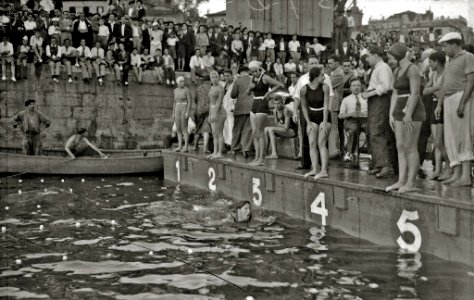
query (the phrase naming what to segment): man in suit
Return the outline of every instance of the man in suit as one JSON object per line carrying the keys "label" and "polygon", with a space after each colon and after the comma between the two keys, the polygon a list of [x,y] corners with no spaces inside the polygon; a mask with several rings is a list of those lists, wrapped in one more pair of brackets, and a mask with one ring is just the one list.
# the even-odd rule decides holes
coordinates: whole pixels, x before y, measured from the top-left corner
{"label": "man in suit", "polygon": [[242,151],[244,158],[248,158],[252,143],[252,133],[250,121],[250,113],[253,102],[253,94],[248,92],[249,85],[251,84],[252,78],[249,74],[249,70],[248,67],[242,67],[240,71],[240,77],[235,80],[231,92],[231,98],[236,99],[233,113],[234,115],[234,124],[232,132],[231,154],[235,155],[238,150]]}
{"label": "man in suit", "polygon": [[84,13],[79,14],[79,19],[74,22],[72,34],[73,44],[74,47],[78,47],[80,44],[80,42],[83,38],[86,42],[86,45],[90,47],[91,45],[92,47],[93,39],[93,32],[91,23],[86,19]]}
{"label": "man in suit", "polygon": [[345,40],[342,44],[342,48],[341,46],[338,50],[339,57],[343,60],[348,60],[353,54],[349,47],[347,42]]}
{"label": "man in suit", "polygon": [[109,36],[109,43],[114,37],[117,38],[117,36],[115,36],[115,33],[119,31],[116,31],[115,27],[119,26],[119,25],[116,20],[116,15],[113,13],[111,13],[108,18],[108,22],[107,25],[109,28],[110,35]]}
{"label": "man in suit", "polygon": [[133,43],[132,41],[133,31],[131,26],[129,17],[125,16],[124,15],[121,19],[121,23],[117,26],[113,26],[115,31],[113,34],[116,38],[117,42],[122,43],[124,44],[125,50],[130,53],[133,49]]}
{"label": "man in suit", "polygon": [[185,47],[186,51],[185,64],[184,68],[189,71],[189,64],[190,60],[194,53],[195,49],[195,37],[194,33],[190,30],[188,30],[188,26],[184,23],[182,26],[182,36],[181,41]]}

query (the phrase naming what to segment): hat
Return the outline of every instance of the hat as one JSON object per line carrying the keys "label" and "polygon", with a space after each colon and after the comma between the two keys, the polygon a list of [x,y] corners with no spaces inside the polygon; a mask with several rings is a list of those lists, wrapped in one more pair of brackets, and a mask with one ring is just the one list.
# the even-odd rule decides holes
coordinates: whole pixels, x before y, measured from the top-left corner
{"label": "hat", "polygon": [[28,41],[28,36],[25,35],[25,37],[24,35],[22,39]]}
{"label": "hat", "polygon": [[25,107],[29,106],[31,103],[35,103],[35,100],[33,99],[29,99],[25,101]]}
{"label": "hat", "polygon": [[446,34],[439,40],[438,44],[439,43],[440,44],[444,43],[448,41],[455,40],[462,40],[462,37],[460,33],[456,32],[450,32]]}
{"label": "hat", "polygon": [[261,64],[261,62],[257,61],[253,60],[255,61],[251,61],[249,64],[249,69],[256,69],[260,68]]}
{"label": "hat", "polygon": [[176,82],[178,83],[182,81],[186,81],[185,80],[183,76],[179,76],[178,78],[177,76]]}
{"label": "hat", "polygon": [[422,54],[421,55],[420,59],[422,62],[426,59],[429,58],[429,57],[431,54],[436,52],[436,50],[431,48],[427,48],[429,49],[424,50]]}
{"label": "hat", "polygon": [[239,69],[239,73],[244,72],[249,72],[249,68],[246,66],[244,66]]}
{"label": "hat", "polygon": [[159,26],[158,22],[154,21],[156,22],[153,22],[152,26],[154,27],[155,26]]}
{"label": "hat", "polygon": [[388,53],[395,57],[398,61],[402,60],[406,56],[407,48],[406,46],[400,43],[396,43],[389,48]]}

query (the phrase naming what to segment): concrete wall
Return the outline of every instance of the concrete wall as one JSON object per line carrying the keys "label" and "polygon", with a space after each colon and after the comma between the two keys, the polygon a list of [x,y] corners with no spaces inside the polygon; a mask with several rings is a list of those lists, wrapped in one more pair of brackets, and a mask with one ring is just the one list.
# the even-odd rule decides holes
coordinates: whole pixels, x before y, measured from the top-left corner
{"label": "concrete wall", "polygon": [[[105,149],[129,149],[158,147],[162,145],[162,138],[171,132],[172,120],[173,92],[170,88],[151,83],[139,84],[135,82],[131,82],[128,88],[120,86],[110,80],[109,75],[103,87],[95,83],[85,84],[79,79],[69,84],[63,77],[58,84],[43,76],[39,81],[34,78],[13,83],[10,81],[0,82],[0,146],[21,146],[21,132],[11,127],[11,117],[24,108],[24,99],[33,98],[37,100],[38,109],[52,120],[52,126],[43,132],[43,147],[62,147],[75,128],[77,122],[80,126],[88,128],[88,135],[101,147]],[[154,78],[148,77],[150,82]]]}

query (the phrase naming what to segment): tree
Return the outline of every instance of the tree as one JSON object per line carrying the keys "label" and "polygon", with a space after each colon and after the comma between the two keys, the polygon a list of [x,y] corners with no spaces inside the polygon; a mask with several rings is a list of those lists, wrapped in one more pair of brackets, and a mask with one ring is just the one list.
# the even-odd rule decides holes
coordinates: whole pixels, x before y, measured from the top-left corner
{"label": "tree", "polygon": [[188,17],[193,21],[200,20],[200,18],[198,8],[202,3],[206,3],[210,1],[208,0],[176,0],[177,5],[180,10],[187,14]]}

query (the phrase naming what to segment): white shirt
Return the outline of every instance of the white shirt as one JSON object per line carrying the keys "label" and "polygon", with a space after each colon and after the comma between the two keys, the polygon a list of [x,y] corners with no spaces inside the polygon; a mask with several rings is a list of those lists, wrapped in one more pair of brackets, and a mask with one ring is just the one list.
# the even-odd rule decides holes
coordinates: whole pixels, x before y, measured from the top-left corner
{"label": "white shirt", "polygon": [[48,29],[48,35],[53,35],[62,33],[61,32],[59,26],[51,25]]}
{"label": "white shirt", "polygon": [[[51,45],[47,45],[46,48],[46,54],[48,57],[52,57],[51,50]],[[58,45],[56,45],[58,48],[58,53],[57,51],[56,57],[61,57],[62,55],[62,47]]]}
{"label": "white shirt", "polygon": [[300,41],[295,41],[291,40],[288,44],[288,49],[289,47],[290,52],[298,52],[298,48],[302,47],[301,46],[299,42]]}
{"label": "white shirt", "polygon": [[[301,88],[310,83],[309,76],[309,72],[300,77],[295,87],[293,94],[293,99],[300,100],[300,94]],[[324,83],[329,86],[329,95],[330,97],[334,96],[333,90],[330,78],[330,76],[326,74],[324,74],[325,78]]]}
{"label": "white shirt", "polygon": [[91,57],[91,52],[89,47],[87,46],[79,46],[77,49],[79,58],[80,57],[84,57],[89,58]]}
{"label": "white shirt", "polygon": [[286,50],[285,43],[286,42],[280,42],[279,51],[285,51]]}
{"label": "white shirt", "polygon": [[296,72],[296,65],[295,63],[291,63],[289,62],[285,64],[284,67],[285,72]]}
{"label": "white shirt", "polygon": [[283,65],[281,64],[274,63],[273,67],[276,75],[282,75],[283,73]]}
{"label": "white shirt", "polygon": [[85,21],[83,21],[79,20],[78,30],[81,31],[87,31],[87,25]]}
{"label": "white shirt", "polygon": [[[356,112],[356,106],[357,100],[355,95],[351,94],[343,99],[341,104],[339,116],[341,116],[341,114],[344,114]],[[359,93],[357,96],[361,105],[361,109],[360,111],[364,117],[367,117],[367,110],[368,112],[367,104],[367,100],[362,98]]]}
{"label": "white shirt", "polygon": [[98,36],[103,37],[108,37],[110,34],[109,26],[108,28],[106,25],[102,25],[98,27],[100,28],[99,29]]}
{"label": "white shirt", "polygon": [[141,58],[140,54],[137,53],[136,55],[132,53],[131,56],[131,65],[134,66],[140,67],[141,65]]}
{"label": "white shirt", "polygon": [[176,37],[172,38],[170,36],[167,40],[167,45],[173,47],[175,47],[177,42],[179,39]]}
{"label": "white shirt", "polygon": [[312,45],[313,48],[318,56],[321,54],[319,53],[326,50],[326,47],[319,43]]}
{"label": "white shirt", "polygon": [[74,55],[74,53],[77,49],[72,46],[70,46],[66,49],[65,45],[64,47],[63,45],[61,48],[61,53],[67,56],[69,56],[69,57]]}
{"label": "white shirt", "polygon": [[391,90],[394,82],[393,74],[391,68],[381,60],[374,66],[369,82],[368,91],[372,90],[376,90],[377,95],[381,96]]}
{"label": "white shirt", "polygon": [[275,47],[275,41],[272,39],[265,39],[263,44],[265,45],[266,49],[274,49]]}
{"label": "white shirt", "polygon": [[191,57],[189,66],[190,66],[191,69],[198,68],[204,68],[203,62],[201,57],[198,57],[195,55]]}
{"label": "white shirt", "polygon": [[139,27],[134,25],[132,25],[132,36],[136,38],[140,36],[139,31]]}
{"label": "white shirt", "polygon": [[8,42],[7,41],[6,46],[4,42],[1,42],[0,45],[0,53],[7,52],[8,52],[8,55],[6,56],[13,56],[14,52],[12,43]]}
{"label": "white shirt", "polygon": [[35,21],[26,21],[25,20],[24,25],[26,31],[33,30],[37,27]]}
{"label": "white shirt", "polygon": [[91,57],[94,58],[104,59],[105,55],[104,49],[100,48],[93,47],[91,50]]}

